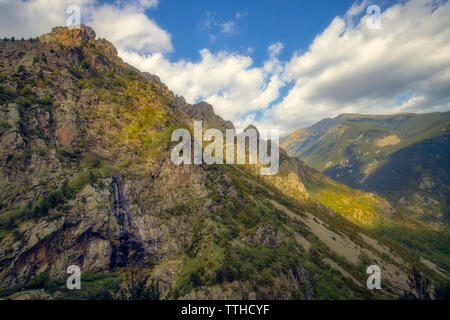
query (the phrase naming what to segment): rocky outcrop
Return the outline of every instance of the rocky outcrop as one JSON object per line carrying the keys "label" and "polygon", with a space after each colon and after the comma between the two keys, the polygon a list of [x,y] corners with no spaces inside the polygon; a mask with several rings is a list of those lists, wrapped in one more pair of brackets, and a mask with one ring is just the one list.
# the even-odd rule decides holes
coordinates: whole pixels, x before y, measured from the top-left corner
{"label": "rocky outcrop", "polygon": [[128,200],[123,189],[123,182],[121,176],[116,174],[112,176],[111,186],[110,203],[111,213],[116,219],[119,230],[118,244],[113,245],[112,250],[110,267],[112,268],[116,266],[125,266],[133,259],[133,262],[138,262],[144,258],[144,250],[139,230],[134,220],[133,214],[130,209]]}
{"label": "rocky outcrop", "polygon": [[305,267],[300,265],[296,268],[290,269],[285,276],[288,283],[293,286],[302,293],[305,300],[312,300],[314,297],[314,291],[313,282],[310,274]]}
{"label": "rocky outcrop", "polygon": [[226,129],[235,130],[233,123],[229,121],[226,121],[215,113],[213,107],[209,104],[205,102],[201,102],[197,104],[193,105],[187,104],[183,97],[177,97],[174,101],[175,107],[185,113],[190,119],[203,121],[203,128],[217,128],[225,133]]}
{"label": "rocky outcrop", "polygon": [[95,39],[96,35],[93,29],[87,26],[81,25],[82,26],[70,28],[66,27],[56,27],[52,29],[52,32],[44,35],[39,38],[41,42],[46,43],[57,43],[64,47],[72,47],[79,46],[84,43]]}
{"label": "rocky outcrop", "polygon": [[274,247],[275,248],[280,247],[285,239],[285,236],[280,232],[278,228],[270,224],[261,224],[255,232],[245,239],[248,243],[254,246]]}

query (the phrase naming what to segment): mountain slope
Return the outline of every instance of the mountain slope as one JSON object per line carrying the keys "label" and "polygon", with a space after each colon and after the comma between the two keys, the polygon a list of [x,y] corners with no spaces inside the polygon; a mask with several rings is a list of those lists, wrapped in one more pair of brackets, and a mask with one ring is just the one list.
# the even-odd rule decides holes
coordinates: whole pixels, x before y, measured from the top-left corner
{"label": "mountain slope", "polygon": [[[11,299],[72,299],[157,299],[210,298],[249,299],[367,299],[396,298],[411,289],[407,277],[414,264],[435,284],[445,281],[450,265],[446,250],[449,246],[448,235],[393,212],[386,200],[371,194],[353,190],[324,176],[281,151],[279,175],[263,177],[258,175],[258,166],[242,165],[174,165],[170,160],[172,130],[176,128],[192,128],[192,120],[203,120],[207,127],[232,128],[232,124],[214,114],[212,107],[204,103],[193,106],[173,94],[156,76],[142,73],[121,61],[112,45],[105,40],[96,40],[92,29],[83,26],[79,29],[56,28],[36,41],[0,41],[0,119],[1,123],[0,140],[0,297]],[[383,269],[383,290],[371,291],[366,288],[366,267],[374,262]],[[65,286],[66,268],[73,264],[82,267],[82,289],[70,291]],[[403,238],[391,237],[401,229]],[[418,232],[423,242],[414,242]]]}
{"label": "mountain slope", "polygon": [[449,134],[450,128],[450,112],[445,113],[417,114],[404,114],[385,116],[351,115],[342,115],[332,119],[325,119],[306,129],[301,129],[285,138],[281,146],[287,150],[289,154],[303,159],[306,163],[323,172],[328,176],[354,188],[376,193],[388,199],[396,207],[414,216],[439,225],[443,222],[448,222],[450,217],[449,204],[450,199],[448,150],[450,150]]}

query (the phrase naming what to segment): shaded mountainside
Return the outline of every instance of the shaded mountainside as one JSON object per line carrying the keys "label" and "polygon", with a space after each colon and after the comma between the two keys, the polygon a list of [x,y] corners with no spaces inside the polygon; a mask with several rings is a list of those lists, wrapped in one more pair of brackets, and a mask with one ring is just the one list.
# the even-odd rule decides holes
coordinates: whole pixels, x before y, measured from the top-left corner
{"label": "shaded mountainside", "polygon": [[[0,297],[14,299],[105,299],[109,298],[134,299],[366,299],[397,298],[407,291],[413,291],[407,279],[414,264],[435,285],[445,282],[450,270],[449,235],[394,211],[386,200],[376,195],[354,190],[331,179],[281,150],[280,173],[274,176],[259,176],[258,165],[174,165],[169,159],[174,144],[169,140],[175,128],[192,128],[192,119],[203,120],[205,127],[233,128],[232,124],[217,116],[209,104],[190,105],[172,93],[156,76],[140,72],[122,61],[111,44],[105,40],[96,40],[93,30],[84,26],[80,29],[57,28],[38,40],[18,41],[0,41],[0,292]],[[382,290],[372,291],[366,288],[366,267],[377,263],[382,269]],[[65,288],[66,267],[77,264],[82,270],[82,290],[71,290]]]}
{"label": "shaded mountainside", "polygon": [[450,222],[450,187],[449,183],[450,173],[449,152],[450,112],[444,113],[416,114],[404,114],[381,116],[355,115],[341,115],[335,118],[323,120],[309,128],[296,131],[284,139],[281,145],[290,155],[295,156],[334,179],[354,188],[376,193],[388,199],[395,207],[423,220],[438,225]]}

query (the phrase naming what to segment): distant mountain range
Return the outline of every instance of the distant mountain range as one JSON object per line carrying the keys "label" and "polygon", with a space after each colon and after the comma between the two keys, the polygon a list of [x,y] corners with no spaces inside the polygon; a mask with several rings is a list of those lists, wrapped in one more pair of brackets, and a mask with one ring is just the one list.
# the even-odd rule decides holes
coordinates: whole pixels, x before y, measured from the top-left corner
{"label": "distant mountain range", "polygon": [[450,112],[438,113],[414,114],[409,113],[377,116],[370,115],[344,114],[331,119],[325,119],[308,128],[297,130],[283,139],[281,146],[291,155],[299,158],[309,165],[330,177],[351,187],[375,193],[388,199],[395,208],[436,225],[449,224],[450,218]]}

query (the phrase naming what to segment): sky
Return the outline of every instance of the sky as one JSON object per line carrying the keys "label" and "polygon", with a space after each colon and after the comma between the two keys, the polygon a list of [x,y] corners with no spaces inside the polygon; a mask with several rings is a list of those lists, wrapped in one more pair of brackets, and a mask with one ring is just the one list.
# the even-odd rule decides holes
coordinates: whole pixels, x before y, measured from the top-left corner
{"label": "sky", "polygon": [[[383,114],[406,112],[425,112],[446,111],[450,110],[450,5],[447,0],[359,0],[355,1],[337,0],[306,1],[300,0],[224,0],[220,1],[194,0],[177,1],[173,0],[0,0],[0,37],[33,37],[49,32],[53,26],[65,25],[68,18],[67,7],[77,4],[81,10],[81,22],[93,27],[99,37],[105,38],[115,45],[121,58],[140,69],[157,75],[176,94],[184,97],[190,103],[205,101],[213,105],[215,112],[241,129],[252,123],[261,129],[277,128],[283,133],[311,125],[324,118],[346,113]],[[367,9],[374,4],[380,8],[379,26],[374,28],[374,11]]]}

